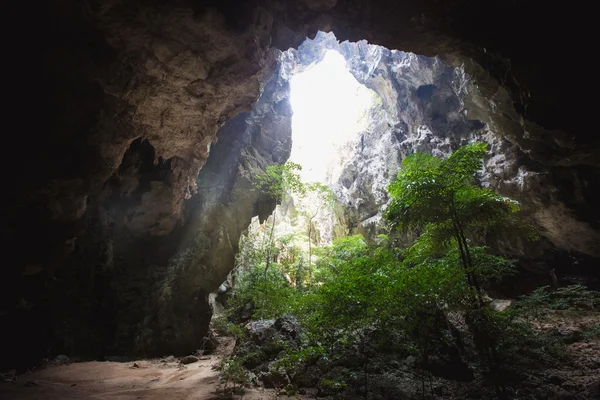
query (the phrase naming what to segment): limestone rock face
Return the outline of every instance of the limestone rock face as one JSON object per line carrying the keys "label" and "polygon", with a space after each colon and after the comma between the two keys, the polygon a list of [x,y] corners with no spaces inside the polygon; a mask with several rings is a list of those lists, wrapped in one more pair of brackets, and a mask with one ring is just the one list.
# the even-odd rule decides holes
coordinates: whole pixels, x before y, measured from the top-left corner
{"label": "limestone rock face", "polygon": [[[207,146],[212,156],[199,173],[187,171],[179,157],[163,158],[155,141],[144,138],[135,139],[127,149],[118,168],[93,198],[83,203],[81,222],[87,228],[72,239],[71,248],[65,258],[65,265],[55,271],[57,280],[52,289],[54,303],[59,305],[53,317],[64,322],[51,333],[67,343],[58,345],[68,353],[94,357],[131,352],[144,355],[189,354],[203,346],[212,311],[208,303],[208,295],[220,285],[233,266],[239,238],[254,215],[267,216],[275,205],[252,189],[252,179],[268,165],[286,162],[291,150],[291,109],[289,103],[289,73],[277,67],[280,51],[272,49],[267,57],[275,64],[265,82],[257,82],[261,96],[251,112],[243,112],[225,123]],[[184,175],[194,178],[188,189],[181,192],[175,189],[175,182]],[[33,278],[46,279],[42,272]],[[189,152],[189,146],[185,145],[182,149]]]}
{"label": "limestone rock face", "polygon": [[[197,178],[220,127],[242,111],[251,111],[277,64],[268,44],[272,33],[272,14],[254,4],[234,4],[232,9],[188,2],[81,2],[62,0],[49,3],[43,20],[39,65],[45,66],[39,86],[42,102],[39,128],[33,124],[30,135],[14,135],[14,148],[27,149],[27,157],[9,159],[24,166],[11,183],[11,193],[3,201],[3,215],[7,216],[3,234],[8,259],[14,260],[8,278],[2,280],[2,324],[16,326],[12,342],[26,342],[35,359],[51,348],[95,355],[114,351],[115,337],[130,337],[144,323],[133,316],[142,311],[155,266],[166,266],[179,247],[185,200],[197,191]],[[204,303],[195,309],[202,315],[205,301],[202,296],[184,301]],[[16,307],[20,298],[34,305],[26,309]],[[27,355],[17,357],[27,365]],[[15,349],[10,345],[7,361]],[[38,273],[22,275],[25,270]]]}
{"label": "limestone rock face", "polygon": [[[470,141],[483,141],[488,144],[490,153],[481,176],[482,184],[521,202],[524,216],[539,228],[541,235],[549,242],[533,245],[516,241],[504,243],[501,250],[522,257],[537,257],[547,248],[557,248],[594,257],[600,256],[600,232],[594,221],[581,217],[597,199],[597,195],[590,189],[595,168],[588,165],[573,167],[561,164],[548,168],[549,160],[532,159],[512,138],[522,127],[497,124],[497,109],[489,107],[490,99],[486,99],[471,77],[466,74],[463,68],[452,68],[437,58],[430,58],[400,51],[391,51],[379,46],[370,45],[363,41],[356,43],[338,42],[332,34],[319,33],[314,40],[305,42],[299,49],[299,59],[305,63],[319,59],[328,50],[336,50],[345,57],[349,69],[356,79],[379,95],[381,102],[371,110],[369,128],[362,135],[362,144],[358,142],[347,145],[344,171],[334,189],[345,208],[344,223],[351,232],[374,233],[381,219],[380,211],[388,201],[386,187],[394,178],[404,157],[415,152],[424,152],[443,157]],[[565,176],[572,176],[574,183],[565,183]],[[571,192],[565,185],[578,187]]]}
{"label": "limestone rock face", "polygon": [[[198,288],[163,292],[158,289],[175,254],[185,253],[190,241],[202,235],[202,263],[190,263],[176,275],[183,282],[216,282],[222,274],[203,269],[221,256],[224,263],[232,256],[237,228],[224,219],[221,225],[200,214],[236,211],[235,205],[205,209],[207,203],[218,198],[211,186],[204,197],[198,177],[217,141],[217,131],[229,120],[252,109],[277,65],[272,47],[286,50],[322,30],[333,30],[339,39],[361,40],[428,56],[438,55],[452,67],[462,67],[482,96],[464,96],[468,119],[479,120],[519,149],[516,167],[527,166],[517,180],[532,191],[544,190],[536,219],[553,234],[555,245],[590,253],[594,239],[586,228],[600,220],[592,192],[598,172],[598,142],[583,113],[585,84],[573,80],[586,75],[586,63],[556,61],[562,55],[555,50],[588,35],[586,26],[578,9],[546,4],[543,19],[535,2],[507,2],[394,0],[360,2],[339,0],[273,1],[187,1],[56,0],[49,2],[37,28],[42,32],[30,52],[43,71],[35,75],[35,90],[19,108],[36,111],[5,142],[8,181],[3,199],[3,242],[7,264],[0,288],[0,318],[3,326],[12,326],[2,362],[11,367],[18,360],[26,365],[41,357],[71,349],[72,354],[107,355],[131,350],[133,337],[139,337],[139,348],[151,352],[185,343],[180,350],[192,346],[186,338],[202,338],[209,313],[205,299],[210,283],[198,283]],[[272,162],[284,162],[286,144],[259,139],[251,139],[240,146],[251,155],[259,145],[269,149]],[[241,207],[263,208],[239,193]],[[420,93],[427,97],[429,79]],[[248,209],[237,214],[242,222]],[[381,86],[381,94],[394,92]],[[433,122],[423,124],[435,132]],[[504,186],[503,179],[489,184]],[[158,313],[172,307],[172,313]]]}
{"label": "limestone rock face", "polygon": [[[198,193],[190,198],[184,209],[184,223],[179,236],[177,251],[166,268],[158,268],[155,281],[146,283],[151,288],[145,306],[136,312],[143,321],[136,333],[136,346],[140,353],[161,354],[173,348],[189,352],[201,347],[210,319],[211,312],[208,306],[208,294],[216,290],[234,266],[240,236],[254,215],[265,217],[275,208],[272,202],[253,189],[252,183],[254,176],[260,173],[269,165],[286,162],[291,152],[291,111],[289,103],[289,87],[286,74],[278,68],[272,78],[268,81],[254,110],[250,113],[243,113],[227,123],[218,133],[218,141],[211,150],[211,156],[197,178]],[[195,307],[190,301],[198,302]]]}

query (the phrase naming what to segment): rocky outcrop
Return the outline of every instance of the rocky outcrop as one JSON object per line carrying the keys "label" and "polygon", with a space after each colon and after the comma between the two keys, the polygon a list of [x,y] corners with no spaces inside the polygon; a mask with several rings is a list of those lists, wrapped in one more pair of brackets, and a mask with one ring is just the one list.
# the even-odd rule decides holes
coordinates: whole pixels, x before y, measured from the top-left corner
{"label": "rocky outcrop", "polygon": [[[70,254],[64,266],[54,271],[54,281],[47,291],[26,294],[26,298],[33,300],[49,295],[53,298],[54,316],[61,323],[57,325],[49,318],[47,327],[37,333],[45,343],[54,337],[56,349],[86,357],[98,357],[116,354],[143,354],[147,355],[188,354],[203,347],[212,312],[207,300],[209,293],[218,287],[233,266],[239,238],[253,216],[258,214],[266,217],[274,207],[272,201],[253,190],[252,179],[268,165],[285,162],[291,152],[291,109],[289,103],[289,74],[277,68],[262,88],[262,95],[252,112],[244,112],[225,124],[212,141],[211,157],[193,183],[196,194],[189,195],[178,216],[173,215],[173,207],[181,207],[173,197],[174,173],[181,174],[173,158],[165,160],[157,155],[158,151],[148,139],[136,139],[128,148],[118,169],[89,204],[83,219],[87,228],[71,244]],[[30,281],[44,282],[48,275],[38,270]],[[272,50],[271,58],[276,61],[280,52]],[[38,321],[29,320],[30,326],[37,326]]]}
{"label": "rocky outcrop", "polygon": [[[569,7],[545,5],[543,19],[535,2],[508,2],[392,0],[364,1],[337,0],[277,1],[88,1],[58,0],[48,3],[38,30],[43,31],[30,53],[42,57],[31,62],[45,69],[32,80],[35,91],[22,90],[35,98],[34,117],[23,119],[23,132],[12,133],[5,144],[9,180],[3,202],[3,242],[7,264],[0,288],[2,325],[12,327],[2,362],[12,365],[17,343],[25,343],[32,360],[65,344],[55,338],[78,337],[69,345],[78,351],[95,348],[97,354],[121,350],[114,337],[130,337],[141,322],[135,316],[149,305],[147,283],[156,281],[151,272],[167,266],[185,236],[187,204],[198,189],[197,177],[206,160],[219,128],[239,113],[250,111],[275,67],[270,46],[285,50],[321,30],[334,30],[339,39],[362,40],[429,56],[437,55],[454,67],[462,66],[482,94],[472,102],[495,110],[489,121],[469,110],[469,117],[503,128],[507,139],[522,150],[524,164],[534,159],[540,170],[531,169],[540,180],[549,174],[562,182],[549,196],[559,200],[538,219],[549,222],[548,214],[574,214],[579,218],[571,226],[584,238],[580,223],[597,224],[599,217],[591,196],[597,171],[598,143],[582,114],[584,85],[572,80],[585,75],[586,62],[554,62],[557,50],[588,36],[581,18],[570,19]],[[562,229],[565,224],[547,222],[547,230]],[[189,302],[189,309],[206,311],[199,303]],[[564,246],[574,246],[570,235],[564,235]],[[18,357],[26,364],[27,355]]]}
{"label": "rocky outcrop", "polygon": [[149,291],[143,314],[139,313],[139,317],[145,316],[136,333],[136,350],[144,354],[163,354],[168,351],[185,353],[201,347],[210,319],[211,312],[208,306],[208,294],[220,286],[234,265],[240,236],[247,228],[252,217],[258,214],[264,219],[274,207],[272,201],[253,189],[253,178],[269,165],[286,162],[291,150],[291,110],[288,97],[289,93],[288,76],[279,68],[266,85],[259,101],[252,113],[242,113],[225,125],[218,133],[218,141],[211,151],[211,156],[197,178],[198,193],[187,202],[184,212],[184,224],[178,245],[177,253],[170,261],[169,265],[160,269],[160,278],[153,284],[148,282]]}

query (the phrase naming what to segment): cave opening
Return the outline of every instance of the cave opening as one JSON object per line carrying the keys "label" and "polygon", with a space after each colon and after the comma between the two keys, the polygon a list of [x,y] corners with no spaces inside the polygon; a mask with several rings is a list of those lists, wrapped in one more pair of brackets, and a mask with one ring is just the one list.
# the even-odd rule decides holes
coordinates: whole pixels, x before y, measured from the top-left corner
{"label": "cave opening", "polygon": [[[297,49],[288,50],[280,55],[280,66],[271,79],[247,122],[260,124],[260,136],[264,139],[286,144],[284,152],[278,145],[272,154],[265,154],[269,168],[294,164],[300,167],[297,174],[303,189],[299,192],[292,191],[283,195],[268,215],[255,215],[241,238],[234,275],[242,270],[244,254],[271,246],[276,241],[298,254],[273,257],[276,264],[305,257],[309,268],[319,258],[311,251],[331,244],[336,237],[344,237],[352,231],[347,227],[343,211],[334,212],[333,204],[345,199],[345,205],[355,206],[355,199],[347,193],[363,190],[359,185],[351,189],[348,178],[358,160],[362,168],[374,162],[373,154],[383,150],[376,143],[383,134],[391,137],[393,129],[380,95],[374,90],[359,82],[356,75],[362,73],[364,78],[375,76],[370,69],[376,64],[366,54],[360,54],[361,48],[357,43],[340,43],[333,33],[319,32],[314,39],[308,39]],[[210,299],[215,315],[220,316],[223,308],[216,293],[212,293]],[[368,66],[367,71],[350,71],[350,63],[358,61]],[[362,48],[377,53],[389,50],[362,42]],[[293,273],[289,270],[285,275],[293,286],[297,283]],[[374,213],[372,207],[365,207],[372,218]],[[227,280],[218,290],[227,291]],[[289,104],[289,112],[281,106],[281,102]],[[262,192],[265,188],[257,188],[255,180],[255,191]],[[379,190],[387,184],[380,181]],[[277,107],[268,107],[273,102],[277,103]],[[372,169],[364,175],[372,176]],[[327,199],[332,203],[326,207]],[[369,149],[370,144],[377,150]],[[229,284],[233,282],[230,275]]]}
{"label": "cave opening", "polygon": [[289,161],[297,163],[302,166],[301,177],[306,182],[314,181],[330,184],[333,178],[331,171],[344,155],[345,146],[361,146],[361,135],[367,130],[369,121],[368,113],[375,104],[376,94],[358,82],[348,69],[344,57],[336,50],[327,50],[321,60],[294,74],[290,81],[290,100],[292,111],[292,148]]}

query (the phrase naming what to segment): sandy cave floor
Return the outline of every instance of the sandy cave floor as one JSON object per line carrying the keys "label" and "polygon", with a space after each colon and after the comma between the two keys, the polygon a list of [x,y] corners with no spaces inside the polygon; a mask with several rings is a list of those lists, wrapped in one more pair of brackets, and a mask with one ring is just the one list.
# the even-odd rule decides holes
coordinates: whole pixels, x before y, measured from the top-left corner
{"label": "sandy cave floor", "polygon": [[[44,368],[18,377],[15,382],[0,382],[0,399],[15,400],[28,399],[52,400],[99,399],[124,400],[140,399],[147,400],[200,400],[219,399],[217,390],[219,383],[218,376],[219,372],[214,368],[224,356],[230,353],[233,348],[234,342],[224,343],[214,355],[201,357],[199,361],[183,366],[178,361],[166,362],[159,360],[141,360],[129,362],[104,362],[98,361],[75,363]],[[243,400],[264,400],[277,398],[271,390],[246,389],[243,394]],[[299,395],[288,398],[304,398]],[[234,398],[240,398],[237,394]]]}
{"label": "sandy cave floor", "polygon": [[[214,354],[202,357],[196,362],[184,365],[174,358],[117,362],[92,361],[45,367],[10,379],[4,379],[4,373],[0,377],[0,400],[22,400],[26,399],[55,400],[96,399],[127,400],[219,400],[219,373],[215,368],[223,358],[231,354],[235,346],[235,340],[230,337],[217,337],[219,344]],[[567,345],[564,360],[546,365],[537,365],[541,360],[534,359],[528,368],[527,379],[521,385],[523,389],[535,389],[536,393],[549,393],[550,398],[560,398],[564,388],[580,396],[563,398],[598,398],[600,377],[600,338],[579,340]],[[599,321],[597,312],[571,314],[567,311],[549,311],[545,320],[533,324],[537,330],[555,330],[557,334],[570,337],[573,333],[582,332]],[[306,399],[315,397],[301,396],[277,396],[272,390],[246,389],[242,396],[236,394],[232,399],[255,400],[282,399]],[[461,385],[451,381],[441,381],[442,385],[452,393],[448,398],[478,398],[467,395],[469,385]]]}

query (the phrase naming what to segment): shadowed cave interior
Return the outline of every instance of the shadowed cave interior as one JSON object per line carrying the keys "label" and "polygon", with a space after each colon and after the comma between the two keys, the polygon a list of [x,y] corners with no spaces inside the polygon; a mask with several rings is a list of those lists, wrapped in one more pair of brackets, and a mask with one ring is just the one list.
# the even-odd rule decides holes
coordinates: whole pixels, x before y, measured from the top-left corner
{"label": "shadowed cave interior", "polygon": [[[587,63],[559,62],[557,52],[587,35],[574,10],[534,2],[305,0],[301,1],[86,1],[51,1],[44,18],[42,115],[24,134],[11,137],[8,160],[16,169],[3,200],[3,242],[6,259],[0,301],[0,317],[4,331],[1,392],[13,398],[87,398],[103,393],[110,398],[212,398],[243,395],[235,386],[246,386],[246,396],[319,396],[325,398],[594,398],[599,395],[600,341],[598,334],[600,231],[598,180],[600,143],[583,116],[583,86],[572,79],[586,74]],[[464,246],[487,246],[486,252],[514,263],[515,272],[477,288],[475,298],[499,316],[511,315],[546,342],[518,343],[520,324],[487,334],[489,359],[482,355],[467,306],[454,306],[445,290],[433,309],[380,311],[361,326],[333,326],[340,336],[313,333],[306,308],[325,310],[325,303],[301,303],[337,287],[346,295],[344,283],[358,258],[375,266],[396,265],[389,271],[365,269],[365,277],[414,268],[408,251],[427,229],[400,231],[386,211],[396,196],[389,188],[411,153],[426,153],[443,161],[471,142],[488,146],[474,176],[474,185],[519,203],[518,218],[536,231],[537,239],[477,228]],[[289,161],[300,164],[303,183],[318,181],[326,190],[275,196],[257,185],[257,178]],[[313,84],[319,95],[296,95],[328,64],[332,74]],[[388,280],[365,291],[368,302],[379,297],[379,288],[410,276],[387,275]],[[429,318],[434,333],[398,322]],[[512,360],[521,345],[550,355],[524,354]],[[293,357],[304,359],[286,370],[273,366]],[[340,243],[352,244],[356,258],[338,252]],[[414,341],[431,334],[436,344]],[[332,198],[322,207],[319,192]],[[181,379],[180,387],[162,383]],[[362,321],[366,311],[348,321]],[[436,278],[421,278],[427,287]]]}

